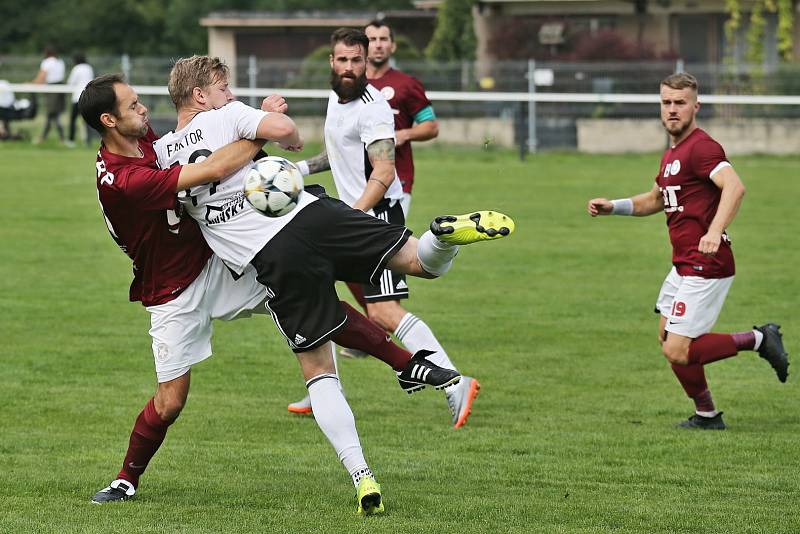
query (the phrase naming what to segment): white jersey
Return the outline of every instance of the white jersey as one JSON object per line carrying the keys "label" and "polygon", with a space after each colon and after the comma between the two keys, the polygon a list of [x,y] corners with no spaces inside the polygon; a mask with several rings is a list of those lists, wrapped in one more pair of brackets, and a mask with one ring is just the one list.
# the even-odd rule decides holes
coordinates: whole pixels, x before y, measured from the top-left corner
{"label": "white jersey", "polygon": [[[318,198],[303,191],[296,208],[284,216],[275,218],[266,217],[253,209],[245,199],[243,191],[243,183],[250,166],[245,167],[219,181],[192,188],[179,194],[179,198],[187,212],[198,222],[204,237],[212,250],[236,273],[241,274],[257,252],[305,207]],[[168,168],[173,165],[200,162],[216,150],[239,139],[255,139],[258,126],[266,113],[252,108],[240,102],[232,102],[219,109],[198,113],[187,126],[176,132],[169,132],[153,144],[161,168]]]}
{"label": "white jersey", "polygon": [[62,82],[64,80],[65,72],[65,63],[59,58],[51,56],[44,59],[40,64],[40,70],[45,71],[45,83],[50,84],[54,84]]}
{"label": "white jersey", "polygon": [[73,67],[67,79],[67,84],[73,87],[72,102],[77,103],[83,90],[84,90],[87,84],[95,78],[93,68],[88,63],[80,63]]}
{"label": "white jersey", "polygon": [[[338,95],[334,91],[330,92],[324,129],[326,151],[339,197],[342,201],[351,206],[362,196],[372,171],[366,149],[372,142],[382,139],[395,139],[394,130],[394,118],[391,108],[383,95],[371,85],[368,85],[360,97],[344,104],[339,103]],[[383,197],[397,201],[403,197],[402,187],[395,171],[395,178]]]}

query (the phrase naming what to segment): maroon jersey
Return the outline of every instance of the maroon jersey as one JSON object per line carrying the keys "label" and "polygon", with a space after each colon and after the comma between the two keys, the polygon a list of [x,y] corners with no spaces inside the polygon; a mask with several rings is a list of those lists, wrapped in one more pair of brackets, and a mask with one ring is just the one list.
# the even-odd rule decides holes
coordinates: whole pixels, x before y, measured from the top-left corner
{"label": "maroon jersey", "polygon": [[[395,120],[395,130],[409,129],[413,124],[415,115],[420,111],[431,104],[420,81],[409,75],[394,69],[389,69],[383,76],[377,79],[368,79],[369,83],[379,90],[384,95],[393,111]],[[401,182],[404,192],[410,193],[413,187],[414,173],[413,157],[411,143],[407,142],[395,149],[395,158],[396,170]]]}
{"label": "maroon jersey", "polygon": [[722,192],[710,178],[710,174],[722,165],[728,164],[723,147],[698,127],[677,145],[667,149],[662,157],[660,171],[656,178],[656,182],[663,196],[668,229],[673,250],[673,263],[679,275],[709,278],[721,278],[733,276],[735,272],[734,259],[727,234],[723,233],[719,249],[715,256],[706,256],[698,251],[699,239],[707,233],[719,205]]}
{"label": "maroon jersey", "polygon": [[176,190],[180,170],[179,166],[164,170],[158,168],[156,155],[151,145],[158,137],[150,130],[145,138],[139,140],[139,146],[144,156],[140,158],[120,156],[109,152],[102,144],[96,162],[98,196],[109,232],[118,245],[133,261],[133,281],[130,288],[130,301],[140,301],[146,306],[162,304],[176,298],[200,273],[212,253],[202,236],[196,223],[189,216],[181,217],[178,208]]}

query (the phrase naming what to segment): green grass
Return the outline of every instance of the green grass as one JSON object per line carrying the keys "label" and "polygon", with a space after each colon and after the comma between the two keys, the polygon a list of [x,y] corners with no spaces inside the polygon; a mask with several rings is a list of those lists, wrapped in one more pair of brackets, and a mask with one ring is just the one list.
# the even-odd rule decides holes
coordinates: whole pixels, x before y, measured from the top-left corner
{"label": "green grass", "polygon": [[[288,415],[284,406],[304,394],[299,368],[271,322],[262,318],[215,325],[215,356],[194,369],[190,401],[142,480],[137,501],[99,508],[88,503],[92,494],[110,481],[120,466],[133,420],[155,388],[146,311],[126,299],[131,264],[110,240],[96,205],[93,150],[0,143],[4,209],[0,210],[0,305],[2,332],[0,367],[0,532],[388,532],[800,532],[797,434],[800,423],[796,373],[780,385],[768,365],[750,352],[707,368],[711,387],[730,427],[723,433],[688,433],[672,428],[693,409],[658,351],[653,303],[670,261],[664,217],[591,219],[585,213],[585,201],[592,196],[622,197],[650,188],[659,156],[539,155],[520,163],[509,151],[418,149],[418,177],[410,225],[419,235],[433,215],[483,208],[502,209],[515,217],[518,231],[510,240],[464,248],[452,272],[440,281],[413,280],[408,308],[429,323],[463,373],[478,377],[484,387],[467,426],[454,432],[442,393],[428,391],[409,397],[400,392],[390,370],[375,360],[341,361],[342,377],[367,457],[384,488],[387,515],[364,520],[353,516],[352,483],[311,418]],[[797,238],[798,158],[743,157],[733,160],[749,191],[731,231],[739,274],[717,325],[719,331],[741,330],[770,319],[783,324],[790,353],[797,350],[800,251]]]}

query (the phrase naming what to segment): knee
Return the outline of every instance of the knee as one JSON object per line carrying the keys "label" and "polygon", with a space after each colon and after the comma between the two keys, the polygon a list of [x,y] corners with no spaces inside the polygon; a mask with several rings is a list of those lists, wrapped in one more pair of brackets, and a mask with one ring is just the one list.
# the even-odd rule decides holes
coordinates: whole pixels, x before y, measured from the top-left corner
{"label": "knee", "polygon": [[671,364],[682,365],[684,366],[689,364],[689,359],[688,350],[681,347],[672,346],[667,343],[662,343],[662,353]]}
{"label": "knee", "polygon": [[157,413],[162,420],[172,422],[177,419],[186,403],[186,398],[182,396],[166,394],[155,397],[154,405]]}

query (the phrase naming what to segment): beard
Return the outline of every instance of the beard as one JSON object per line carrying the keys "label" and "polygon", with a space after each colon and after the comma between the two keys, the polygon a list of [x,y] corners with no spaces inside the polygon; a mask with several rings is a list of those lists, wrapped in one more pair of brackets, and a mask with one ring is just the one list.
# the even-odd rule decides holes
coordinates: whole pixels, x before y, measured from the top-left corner
{"label": "beard", "polygon": [[368,83],[365,71],[361,76],[357,77],[353,75],[339,75],[332,71],[330,83],[332,88],[339,98],[340,102],[349,102],[359,97],[364,91]]}
{"label": "beard", "polygon": [[692,121],[690,120],[685,121],[681,121],[677,123],[673,123],[666,120],[662,120],[662,124],[667,131],[670,135],[676,138],[680,137],[689,127]]}
{"label": "beard", "polygon": [[119,133],[127,137],[142,138],[146,136],[148,132],[149,127],[147,122],[137,123],[128,122],[123,124],[118,124],[117,128]]}
{"label": "beard", "polygon": [[385,55],[382,59],[370,58],[368,59],[369,63],[374,67],[379,68],[388,63],[390,59],[388,55],[386,57]]}

